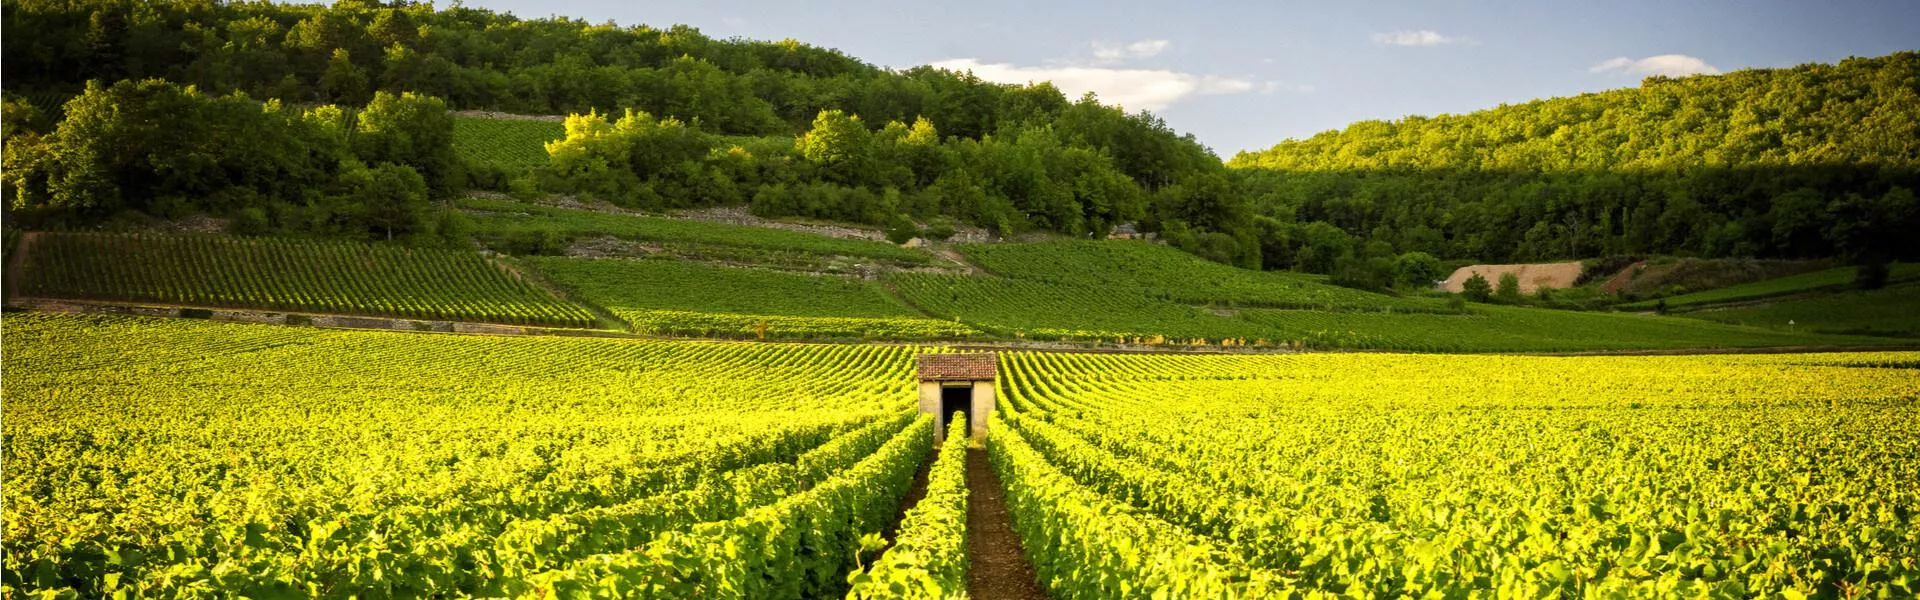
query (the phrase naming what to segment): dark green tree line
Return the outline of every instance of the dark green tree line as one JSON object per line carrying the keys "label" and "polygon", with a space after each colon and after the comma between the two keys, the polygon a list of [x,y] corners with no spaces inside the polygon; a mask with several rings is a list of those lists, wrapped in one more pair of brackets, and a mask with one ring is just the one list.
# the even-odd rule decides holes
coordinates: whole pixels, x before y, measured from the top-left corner
{"label": "dark green tree line", "polygon": [[234,218],[236,229],[253,233],[275,229],[352,237],[413,238],[428,242],[458,234],[455,219],[429,202],[432,195],[449,193],[463,179],[451,150],[452,120],[443,102],[432,97],[378,92],[364,108],[349,109],[331,105],[296,110],[277,101],[260,102],[239,93],[211,97],[194,88],[158,80],[125,80],[107,87],[96,82],[64,106],[66,118],[50,131],[14,130],[6,142],[4,179],[11,214],[41,224],[87,225],[132,214],[173,218],[202,214]]}
{"label": "dark green tree line", "polygon": [[[1920,227],[1914,191],[1920,189],[1920,53],[1906,52],[1883,57],[1678,79],[1652,77],[1636,88],[1530,102],[1461,115],[1364,122],[1232,158],[1235,178],[1261,216],[1262,250],[1267,266],[1331,272],[1330,252],[1354,255],[1417,251],[1440,257],[1522,261],[1656,253],[1708,256],[1842,257],[1861,262],[1920,258],[1920,238],[1896,234]],[[1369,253],[1359,239],[1388,244]]]}

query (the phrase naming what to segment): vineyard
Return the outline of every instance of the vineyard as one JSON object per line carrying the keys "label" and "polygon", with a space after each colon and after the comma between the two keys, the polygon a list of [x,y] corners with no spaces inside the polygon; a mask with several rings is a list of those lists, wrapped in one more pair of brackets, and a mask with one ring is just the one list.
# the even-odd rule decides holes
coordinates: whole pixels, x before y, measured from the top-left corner
{"label": "vineyard", "polygon": [[[673,597],[821,597],[843,594],[859,566],[860,540],[888,523],[933,440],[931,418],[912,415],[912,347],[765,345],[542,338],[435,336],[147,319],[8,314],[5,318],[5,580],[11,593],[113,597],[232,595],[249,597],[630,596],[638,589]],[[761,560],[742,560],[740,548],[754,548]],[[915,534],[935,544],[944,532]]]}
{"label": "vineyard", "polygon": [[528,261],[563,286],[626,320],[636,331],[646,333],[780,339],[958,339],[978,333],[957,323],[929,319],[898,301],[872,282],[836,277],[703,265],[679,261],[534,257]]}
{"label": "vineyard", "polygon": [[[5,315],[4,457],[6,586],[25,597],[388,597],[955,598],[969,586],[969,481],[962,419],[929,465],[934,419],[913,412],[915,346],[793,345],[415,334],[32,313]],[[1173,356],[1004,352],[986,453],[1025,555],[1054,598],[1281,597],[1305,595],[1449,597],[1910,597],[1920,590],[1920,433],[1919,353],[1581,358],[1351,354]],[[929,469],[924,497],[901,513],[916,471]]]}
{"label": "vineyard", "polygon": [[1805,332],[1822,332],[1912,338],[1920,338],[1920,282],[1908,282],[1868,291],[1849,291],[1823,296],[1787,299],[1758,306],[1695,311],[1682,314],[1686,317],[1731,324]]}
{"label": "vineyard", "polygon": [[1331,285],[1319,277],[1242,269],[1209,261],[1167,246],[1129,241],[1069,241],[1024,244],[978,244],[961,246],[962,253],[988,270],[1007,277],[1048,283],[1100,288],[1115,293],[1139,294],[1186,304],[1239,306],[1351,312],[1406,312],[1459,313],[1441,300],[1429,298],[1401,298]]}
{"label": "vineyard", "polygon": [[[1817,291],[1842,289],[1854,283],[1859,267],[1847,266],[1747,283],[1664,298],[1621,305],[1625,309],[1649,310],[1662,306],[1671,309],[1678,310],[1732,302],[1744,302]],[[1897,263],[1890,266],[1888,281],[1903,281],[1920,278],[1920,263]]]}
{"label": "vineyard", "polygon": [[1353,597],[1911,597],[1920,592],[1920,454],[1919,380],[1909,368],[1868,368],[1911,364],[1916,355],[1579,358],[1357,355],[1166,357],[1017,353],[1002,356],[1001,404],[988,448],[1028,556],[1055,598],[1284,597],[1322,593]]}
{"label": "vineyard", "polygon": [[554,207],[504,200],[465,198],[458,205],[470,211],[478,233],[485,235],[520,235],[553,232],[570,236],[610,236],[623,239],[671,244],[708,245],[774,251],[794,251],[812,254],[853,256],[911,264],[925,264],[932,260],[927,253],[884,242],[836,238],[816,234],[686,219],[674,219]]}
{"label": "vineyard", "polygon": [[189,235],[80,233],[37,233],[27,253],[21,295],[33,297],[166,303],[206,307],[224,307],[586,328],[593,324],[592,314],[515,277],[477,254],[457,251],[412,249],[391,245],[334,241]]}
{"label": "vineyard", "polygon": [[891,276],[889,280],[908,302],[936,317],[951,319],[1005,337],[1032,339],[1098,341],[1161,344],[1245,339],[1250,343],[1268,332],[1257,325],[1162,300],[1108,290],[1003,278],[910,273]]}
{"label": "vineyard", "polygon": [[1737,327],[1678,317],[1533,309],[1479,304],[1464,315],[1428,314],[1392,314],[1253,309],[1241,311],[1241,318],[1266,327],[1276,339],[1301,340],[1309,347],[1393,350],[1431,352],[1551,352],[1788,346],[1801,345],[1859,346],[1898,345],[1901,340],[1813,334],[1806,328],[1798,335],[1749,327]]}
{"label": "vineyard", "polygon": [[458,117],[454,119],[453,149],[462,160],[471,164],[485,164],[511,170],[517,170],[544,165],[548,162],[548,155],[543,144],[565,137],[564,126],[558,122],[521,119],[502,119]]}

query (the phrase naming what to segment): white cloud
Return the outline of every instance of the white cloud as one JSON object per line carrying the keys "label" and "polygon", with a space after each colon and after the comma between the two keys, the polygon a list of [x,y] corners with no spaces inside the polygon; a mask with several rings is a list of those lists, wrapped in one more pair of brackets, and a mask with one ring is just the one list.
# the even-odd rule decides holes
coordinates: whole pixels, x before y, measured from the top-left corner
{"label": "white cloud", "polygon": [[1453,44],[1477,44],[1472,38],[1464,36],[1447,36],[1431,30],[1402,30],[1393,32],[1373,34],[1372,38],[1375,43],[1387,45],[1402,46],[1433,46]]}
{"label": "white cloud", "polygon": [[1092,42],[1093,55],[1097,62],[1112,63],[1123,62],[1127,60],[1147,58],[1160,54],[1171,46],[1171,42],[1163,39],[1152,39],[1138,41],[1122,45],[1100,42]]}
{"label": "white cloud", "polygon": [[1050,81],[1071,100],[1091,90],[1105,103],[1121,105],[1131,110],[1161,110],[1194,94],[1231,94],[1252,91],[1259,86],[1253,80],[1212,75],[1197,75],[1162,69],[1135,69],[1088,66],[1021,66],[1008,63],[984,63],[971,57],[933,62],[930,66],[955,71],[970,71],[983,80],[1011,84]]}
{"label": "white cloud", "polygon": [[1699,58],[1680,54],[1665,54],[1636,60],[1625,57],[1617,57],[1600,62],[1589,69],[1590,73],[1616,73],[1637,76],[1659,75],[1677,77],[1699,74],[1721,74],[1719,69]]}

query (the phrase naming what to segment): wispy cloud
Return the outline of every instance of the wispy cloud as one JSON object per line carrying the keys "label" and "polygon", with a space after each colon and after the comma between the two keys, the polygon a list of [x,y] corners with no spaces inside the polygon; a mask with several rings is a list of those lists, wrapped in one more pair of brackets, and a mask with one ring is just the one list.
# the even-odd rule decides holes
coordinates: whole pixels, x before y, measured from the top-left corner
{"label": "wispy cloud", "polygon": [[1156,56],[1171,47],[1171,41],[1163,39],[1148,39],[1125,44],[1117,44],[1097,41],[1092,43],[1093,55],[1096,61],[1109,64]]}
{"label": "wispy cloud", "polygon": [[1260,93],[1264,95],[1269,95],[1280,92],[1299,93],[1311,93],[1317,91],[1317,87],[1310,84],[1298,84],[1276,81],[1264,81],[1260,88]]}
{"label": "wispy cloud", "polygon": [[998,83],[1021,84],[1050,81],[1071,99],[1093,91],[1102,102],[1120,105],[1132,110],[1161,110],[1195,95],[1232,94],[1253,91],[1263,85],[1250,79],[1212,75],[1199,75],[1163,69],[1136,69],[1093,66],[1024,66],[1007,63],[985,63],[973,58],[961,58],[933,62],[930,66],[956,71],[970,71],[982,79]]}
{"label": "wispy cloud", "polygon": [[1467,36],[1448,36],[1432,30],[1401,30],[1399,31],[1373,34],[1372,39],[1377,44],[1400,46],[1435,46],[1455,44],[1474,44],[1478,42]]}
{"label": "wispy cloud", "polygon": [[1611,73],[1635,76],[1644,76],[1659,75],[1677,77],[1700,74],[1720,74],[1721,70],[1699,58],[1680,54],[1665,54],[1635,60],[1625,57],[1617,57],[1600,62],[1589,69],[1590,73]]}

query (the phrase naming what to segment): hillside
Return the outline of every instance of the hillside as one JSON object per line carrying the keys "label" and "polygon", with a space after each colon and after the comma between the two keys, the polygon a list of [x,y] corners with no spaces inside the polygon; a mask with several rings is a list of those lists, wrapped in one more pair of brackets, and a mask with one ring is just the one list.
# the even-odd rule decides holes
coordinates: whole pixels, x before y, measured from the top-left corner
{"label": "hillside", "polygon": [[1842,257],[1857,259],[1920,258],[1915,238],[1896,234],[1920,226],[1920,95],[1920,53],[1904,52],[1880,57],[1673,79],[1653,76],[1634,88],[1527,102],[1464,114],[1368,121],[1233,157],[1230,164],[1257,212],[1278,220],[1270,227],[1295,232],[1294,241],[1269,252],[1268,269],[1311,262],[1286,258],[1303,233],[1321,222],[1363,242],[1388,244],[1392,250],[1496,262],[1531,262],[1610,255],[1680,254],[1701,256]]}
{"label": "hillside", "polygon": [[[723,223],[475,198],[461,203],[474,208],[477,232],[513,256],[485,257],[466,251],[404,249],[395,245],[206,235],[33,233],[28,236],[22,272],[13,275],[21,301],[80,300],[124,304],[283,311],[601,329],[603,335],[687,336],[761,340],[1039,342],[1088,347],[1219,349],[1356,349],[1434,352],[1559,352],[1774,347],[1907,345],[1911,339],[1870,336],[1864,327],[1812,327],[1791,331],[1735,320],[1725,324],[1686,318],[1483,305],[1433,297],[1384,295],[1335,286],[1313,276],[1246,270],[1213,263],[1163,245],[1134,241],[1060,241],[957,245],[935,253],[877,242]],[[514,242],[530,233],[541,242],[530,249]]]}
{"label": "hillside", "polygon": [[[364,238],[383,225],[358,218],[406,183],[381,181],[362,194],[351,163],[424,177],[423,199],[451,200],[468,188],[580,195],[643,211],[750,205],[756,214],[827,219],[902,229],[936,221],[962,222],[1008,235],[1032,230],[1099,237],[1124,222],[1177,232],[1177,241],[1218,261],[1257,265],[1248,216],[1217,155],[1148,112],[1128,112],[1092,97],[1068,98],[1051,84],[1005,85],[926,66],[896,72],[795,40],[712,39],[689,26],[591,24],[563,17],[530,19],[468,6],[234,3],[7,0],[2,54],[9,126],[8,183],[23,196],[14,213],[37,224],[97,224],[123,211],[168,219],[196,212],[244,219],[255,228]],[[408,236],[449,236],[430,208],[413,201],[401,231]],[[448,110],[563,116],[570,121],[450,118]],[[402,140],[373,149],[352,132],[404,129]],[[101,175],[82,189],[46,185],[76,172]],[[423,104],[394,114],[379,110],[398,97]],[[320,187],[330,194],[323,211],[302,195]],[[128,156],[172,156],[153,166]],[[550,156],[538,143],[557,140],[562,148]]]}

